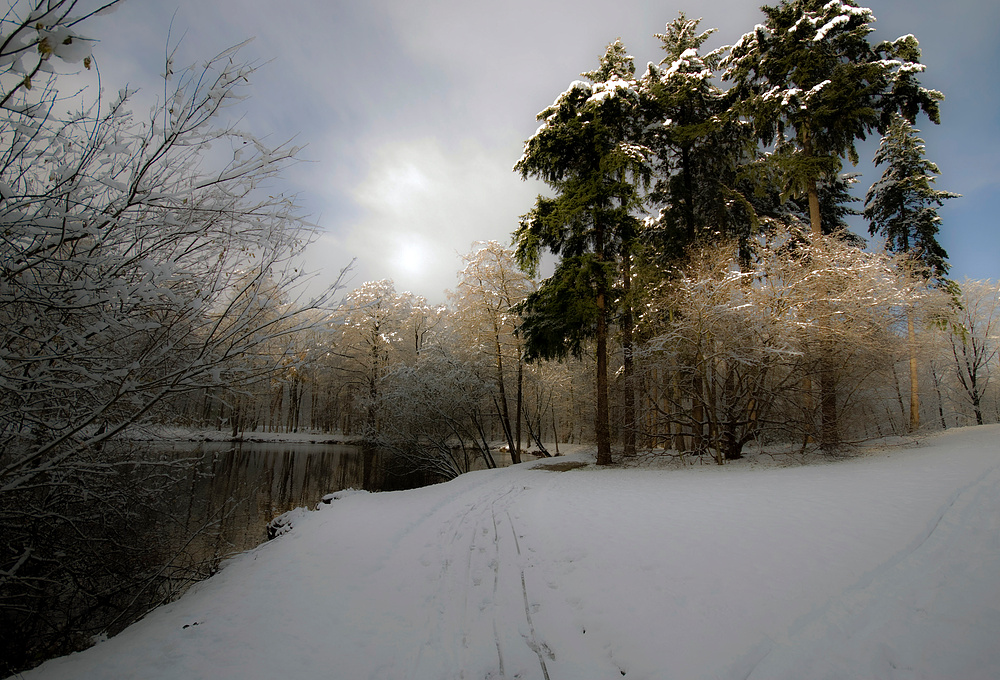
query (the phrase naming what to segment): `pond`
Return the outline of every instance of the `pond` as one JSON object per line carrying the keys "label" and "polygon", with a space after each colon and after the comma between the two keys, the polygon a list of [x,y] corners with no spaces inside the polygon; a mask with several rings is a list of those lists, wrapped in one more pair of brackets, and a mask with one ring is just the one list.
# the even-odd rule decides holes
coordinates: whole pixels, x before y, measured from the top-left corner
{"label": "pond", "polygon": [[[275,442],[179,442],[155,445],[154,450],[172,457],[193,460],[182,488],[176,489],[178,526],[184,529],[175,537],[190,543],[186,551],[195,553],[202,559],[216,562],[227,555],[248,550],[267,540],[267,526],[274,517],[297,507],[315,508],[324,495],[347,488],[381,491],[413,488],[441,481],[425,473],[415,472],[387,474],[380,452],[354,445]],[[509,456],[498,453],[495,460],[500,466],[510,465]]]}
{"label": "pond", "polygon": [[176,490],[176,528],[183,528],[174,539],[192,542],[187,550],[206,560],[217,560],[230,554],[247,550],[267,540],[266,526],[276,516],[297,507],[315,508],[325,494],[348,488],[380,490],[372,454],[365,454],[358,446],[335,444],[232,442],[181,442],[156,444],[154,451],[193,461],[182,487]]}

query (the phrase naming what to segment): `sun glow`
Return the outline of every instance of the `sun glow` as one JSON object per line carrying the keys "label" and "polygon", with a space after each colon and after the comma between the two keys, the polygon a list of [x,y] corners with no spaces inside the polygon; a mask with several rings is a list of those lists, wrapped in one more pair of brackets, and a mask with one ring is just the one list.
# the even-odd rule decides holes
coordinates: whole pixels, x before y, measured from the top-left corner
{"label": "sun glow", "polygon": [[420,238],[409,237],[398,243],[395,254],[391,261],[394,268],[405,274],[412,276],[419,276],[425,273],[431,258],[431,251],[427,244]]}

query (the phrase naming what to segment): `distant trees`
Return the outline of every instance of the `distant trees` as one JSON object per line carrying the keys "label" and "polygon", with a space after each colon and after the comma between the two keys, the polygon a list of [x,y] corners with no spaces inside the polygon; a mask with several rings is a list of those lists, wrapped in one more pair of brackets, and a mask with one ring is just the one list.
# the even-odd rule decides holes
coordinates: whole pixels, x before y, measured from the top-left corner
{"label": "distant trees", "polygon": [[354,402],[364,414],[361,431],[366,439],[374,442],[378,432],[378,413],[379,391],[383,378],[402,353],[414,356],[404,327],[411,312],[408,297],[397,293],[391,280],[381,280],[366,283],[346,295],[342,305],[332,322],[336,328],[334,351],[341,360],[337,366],[349,378],[341,383],[352,392]]}
{"label": "distant trees", "polygon": [[961,284],[960,308],[957,314],[958,322],[950,334],[951,349],[959,387],[958,393],[967,406],[971,408],[977,425],[984,424],[984,400],[994,371],[1000,369],[996,364],[1000,351],[1000,287],[996,282],[967,280]]}

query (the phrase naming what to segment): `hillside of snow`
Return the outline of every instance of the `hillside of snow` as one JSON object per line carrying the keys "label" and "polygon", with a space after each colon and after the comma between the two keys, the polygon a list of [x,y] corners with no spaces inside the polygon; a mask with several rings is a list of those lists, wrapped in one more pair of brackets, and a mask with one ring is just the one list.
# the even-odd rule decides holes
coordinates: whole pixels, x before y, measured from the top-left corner
{"label": "hillside of snow", "polygon": [[299,512],[290,532],[231,561],[219,574],[115,637],[81,653],[48,662],[23,676],[27,680],[144,679],[477,679],[606,680],[610,678],[746,679],[899,678],[996,679],[1000,672],[1000,425],[949,431],[907,448],[887,448],[840,461],[794,466],[748,461],[724,467],[597,468],[585,454],[468,474],[448,483],[405,492],[346,494],[316,512]]}

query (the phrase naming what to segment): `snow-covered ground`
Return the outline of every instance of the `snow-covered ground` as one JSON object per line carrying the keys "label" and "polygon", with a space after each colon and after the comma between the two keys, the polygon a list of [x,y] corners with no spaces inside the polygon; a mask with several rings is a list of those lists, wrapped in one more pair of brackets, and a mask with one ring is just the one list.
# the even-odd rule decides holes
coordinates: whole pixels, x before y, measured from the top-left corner
{"label": "snow-covered ground", "polygon": [[844,461],[798,466],[749,464],[662,469],[580,467],[559,472],[543,469],[556,463],[590,460],[585,454],[466,475],[449,483],[406,492],[348,494],[315,512],[301,512],[289,533],[233,560],[221,573],[112,639],[24,674],[26,680],[87,679],[398,679],[500,678],[602,680],[616,677],[668,679],[938,678],[967,680],[1000,678],[1000,425],[952,431],[926,439],[917,447],[880,450]]}

